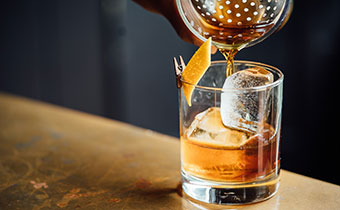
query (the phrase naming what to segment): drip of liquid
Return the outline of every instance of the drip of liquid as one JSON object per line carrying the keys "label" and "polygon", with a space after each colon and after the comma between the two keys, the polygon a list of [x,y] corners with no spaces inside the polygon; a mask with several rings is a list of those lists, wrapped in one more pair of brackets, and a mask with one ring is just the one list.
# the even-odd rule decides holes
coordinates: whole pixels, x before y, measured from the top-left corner
{"label": "drip of liquid", "polygon": [[236,54],[238,51],[237,49],[233,49],[229,50],[225,49],[219,49],[220,51],[223,55],[227,61],[226,73],[226,77],[227,77],[233,74],[234,72],[234,58]]}

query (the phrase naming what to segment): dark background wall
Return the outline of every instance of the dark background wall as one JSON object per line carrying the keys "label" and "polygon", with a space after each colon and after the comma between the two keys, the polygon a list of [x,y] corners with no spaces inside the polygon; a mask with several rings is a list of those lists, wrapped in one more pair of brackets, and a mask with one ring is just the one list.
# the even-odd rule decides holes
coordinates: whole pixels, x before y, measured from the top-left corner
{"label": "dark background wall", "polygon": [[[95,0],[14,0],[0,2],[0,91],[8,92],[123,121],[178,137],[178,116],[177,93],[171,58],[181,54],[187,62],[197,47],[182,41],[164,18],[146,11],[129,0],[125,1]],[[339,184],[338,167],[340,159],[338,154],[340,150],[337,134],[338,121],[336,115],[338,89],[336,74],[339,70],[336,64],[339,58],[340,17],[339,13],[340,1],[330,0],[321,4],[317,1],[296,1],[293,14],[289,22],[282,30],[256,46],[243,50],[237,55],[237,59],[260,61],[279,67],[285,73],[282,139],[282,168],[331,182]],[[215,54],[213,60],[222,59],[221,55]]]}

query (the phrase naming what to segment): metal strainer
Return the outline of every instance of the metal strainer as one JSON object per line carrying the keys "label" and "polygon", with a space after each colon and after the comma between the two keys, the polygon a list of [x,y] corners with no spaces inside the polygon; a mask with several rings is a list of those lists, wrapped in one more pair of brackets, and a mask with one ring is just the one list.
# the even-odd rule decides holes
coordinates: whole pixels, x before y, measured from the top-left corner
{"label": "metal strainer", "polygon": [[208,38],[212,37],[213,42],[218,48],[225,49],[237,48],[239,50],[247,46],[251,46],[261,41],[267,37],[281,25],[289,15],[290,8],[292,0],[176,0],[179,11],[183,20],[192,33],[204,41]]}

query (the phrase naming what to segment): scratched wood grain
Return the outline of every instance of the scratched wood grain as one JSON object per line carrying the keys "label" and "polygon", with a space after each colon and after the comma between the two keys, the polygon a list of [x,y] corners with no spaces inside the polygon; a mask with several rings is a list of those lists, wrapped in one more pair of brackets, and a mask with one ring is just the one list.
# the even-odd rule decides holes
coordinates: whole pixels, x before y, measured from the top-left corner
{"label": "scratched wood grain", "polygon": [[[119,122],[35,101],[3,93],[0,93],[0,209],[153,209],[222,209],[218,206],[207,205],[182,197],[179,186],[180,178],[180,154],[179,141],[174,138]],[[339,199],[340,195],[339,186],[330,184],[282,170],[281,186],[278,195],[267,201],[257,204],[237,207],[239,209],[340,209]],[[236,207],[223,207],[236,209]]]}

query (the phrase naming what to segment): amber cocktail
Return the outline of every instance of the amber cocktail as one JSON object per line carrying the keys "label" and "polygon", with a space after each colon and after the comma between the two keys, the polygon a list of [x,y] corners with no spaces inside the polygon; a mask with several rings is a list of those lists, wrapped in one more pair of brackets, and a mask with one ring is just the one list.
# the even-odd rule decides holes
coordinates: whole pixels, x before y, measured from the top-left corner
{"label": "amber cocktail", "polygon": [[[207,203],[228,204],[242,204],[262,201],[274,195],[277,190],[279,183],[280,155],[280,135],[283,75],[277,68],[255,62],[235,61],[236,73],[225,79],[226,61],[213,62],[194,89],[191,100],[191,107],[183,95],[183,87],[180,90],[180,126],[181,148],[181,158],[183,189],[186,194],[193,198]],[[181,80],[182,86],[193,85]]]}

